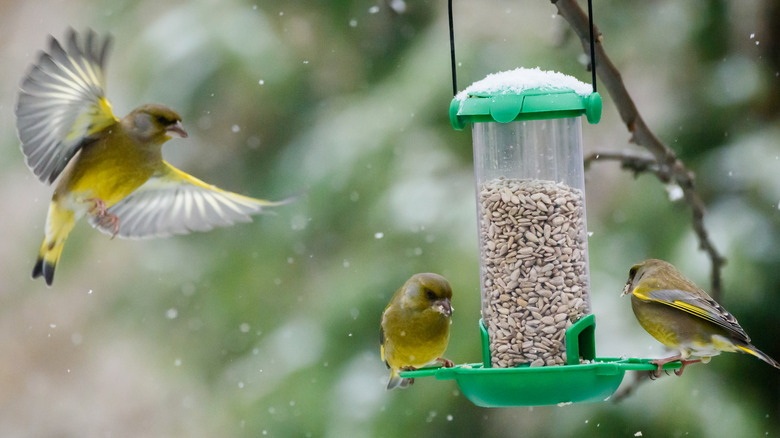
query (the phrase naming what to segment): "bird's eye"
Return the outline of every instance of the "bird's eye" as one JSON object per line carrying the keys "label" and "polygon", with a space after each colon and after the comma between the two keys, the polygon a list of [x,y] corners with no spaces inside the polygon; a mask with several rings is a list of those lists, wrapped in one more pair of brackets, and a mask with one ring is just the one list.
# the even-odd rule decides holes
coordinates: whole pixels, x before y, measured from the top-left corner
{"label": "bird's eye", "polygon": [[436,295],[432,290],[428,289],[425,290],[426,296],[429,300],[433,300],[436,299]]}
{"label": "bird's eye", "polygon": [[631,278],[635,277],[636,273],[637,273],[638,267],[636,266],[634,266],[630,269],[629,273],[629,277]]}
{"label": "bird's eye", "polygon": [[156,120],[159,124],[163,125],[167,125],[171,124],[170,120],[165,117],[166,116],[159,115],[157,117],[156,115]]}

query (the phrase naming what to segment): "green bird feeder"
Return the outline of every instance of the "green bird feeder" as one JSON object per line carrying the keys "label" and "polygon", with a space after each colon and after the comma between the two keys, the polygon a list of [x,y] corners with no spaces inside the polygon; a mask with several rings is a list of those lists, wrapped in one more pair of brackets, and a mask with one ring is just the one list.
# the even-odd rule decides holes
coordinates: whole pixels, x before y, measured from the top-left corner
{"label": "green bird feeder", "polygon": [[[647,359],[597,358],[595,351],[595,318],[591,311],[581,127],[582,114],[591,124],[600,121],[602,100],[590,85],[557,72],[523,68],[491,75],[458,93],[450,104],[450,121],[457,131],[472,126],[479,240],[482,317],[479,324],[482,343],[482,363],[401,372],[401,376],[414,378],[432,376],[439,380],[455,380],[466,397],[478,406],[489,407],[556,405],[607,400],[617,389],[627,370],[656,370]],[[679,362],[666,364],[665,369],[680,368]]]}
{"label": "green bird feeder", "polygon": [[[455,76],[455,61],[450,2],[450,39],[452,46],[453,98],[449,109],[450,121],[456,130],[472,127],[479,243],[482,317],[479,324],[482,347],[482,362],[401,372],[403,378],[434,377],[438,380],[455,380],[466,397],[478,406],[489,407],[556,405],[607,400],[618,388],[626,371],[654,371],[657,367],[649,359],[596,357],[595,318],[591,310],[585,201],[581,121],[583,114],[590,124],[599,123],[603,103],[594,86],[557,72],[523,68],[489,75],[458,93]],[[664,365],[664,369],[678,369],[682,364],[675,362]],[[595,58],[591,34],[591,67],[595,71]]]}

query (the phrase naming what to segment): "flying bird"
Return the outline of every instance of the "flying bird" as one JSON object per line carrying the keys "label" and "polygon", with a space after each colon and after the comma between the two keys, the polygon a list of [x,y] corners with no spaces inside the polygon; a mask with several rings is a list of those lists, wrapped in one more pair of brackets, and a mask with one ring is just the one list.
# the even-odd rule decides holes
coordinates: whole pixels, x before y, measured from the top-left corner
{"label": "flying bird", "polygon": [[105,94],[105,68],[111,37],[101,38],[92,30],[81,36],[70,28],[62,44],[51,36],[48,51],[40,53],[22,81],[15,110],[17,129],[26,163],[38,179],[47,184],[56,183],[45,226],[45,235],[32,274],[33,278],[43,277],[50,286],[67,237],[78,220],[86,216],[90,224],[105,233],[123,238],[152,238],[205,230],[251,220],[250,215],[261,213],[265,208],[286,203],[251,198],[219,189],[175,168],[162,159],[162,144],[174,137],[187,138],[179,113],[163,105],[149,104],[140,106],[121,119],[115,116]]}

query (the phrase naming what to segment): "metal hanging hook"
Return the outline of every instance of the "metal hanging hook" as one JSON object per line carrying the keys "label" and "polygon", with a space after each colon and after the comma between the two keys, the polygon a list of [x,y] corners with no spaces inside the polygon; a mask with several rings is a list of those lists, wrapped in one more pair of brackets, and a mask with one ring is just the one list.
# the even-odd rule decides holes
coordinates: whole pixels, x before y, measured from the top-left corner
{"label": "metal hanging hook", "polygon": [[[456,61],[454,39],[454,34],[453,13],[452,0],[448,0],[448,14],[449,32],[451,59],[451,69],[453,89],[453,96],[458,93],[456,70]],[[596,72],[595,49],[594,31],[592,5],[592,0],[588,0],[589,35],[590,43],[590,55],[592,78],[593,93],[597,93],[597,77]]]}

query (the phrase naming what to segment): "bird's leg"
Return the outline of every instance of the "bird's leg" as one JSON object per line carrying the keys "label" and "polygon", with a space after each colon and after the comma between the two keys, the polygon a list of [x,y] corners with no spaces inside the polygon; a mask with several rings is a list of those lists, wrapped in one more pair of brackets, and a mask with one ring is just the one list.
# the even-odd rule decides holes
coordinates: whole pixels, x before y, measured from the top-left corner
{"label": "bird's leg", "polygon": [[116,236],[119,230],[119,218],[115,215],[108,213],[105,203],[101,198],[90,198],[86,200],[94,205],[90,208],[89,213],[96,217],[100,226],[106,228],[112,228],[113,232],[112,239]]}
{"label": "bird's leg", "polygon": [[[657,366],[657,369],[652,373],[655,378],[659,378],[661,375],[663,365],[668,363],[682,360],[681,354],[676,355],[662,359],[657,359],[649,362],[649,363]],[[685,364],[683,364],[684,369]],[[682,371],[682,368],[679,370]],[[677,371],[674,372],[677,373]],[[679,375],[682,373],[678,374]]]}
{"label": "bird's leg", "polygon": [[699,359],[695,359],[697,360],[681,360],[682,367],[674,371],[677,376],[681,376],[686,366],[693,363],[701,362],[703,360]]}

